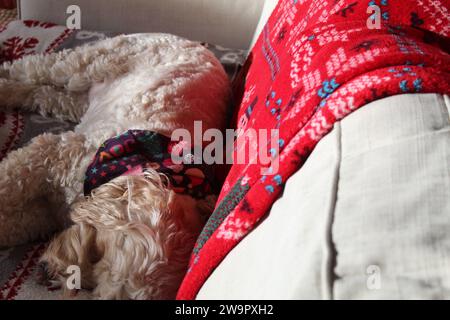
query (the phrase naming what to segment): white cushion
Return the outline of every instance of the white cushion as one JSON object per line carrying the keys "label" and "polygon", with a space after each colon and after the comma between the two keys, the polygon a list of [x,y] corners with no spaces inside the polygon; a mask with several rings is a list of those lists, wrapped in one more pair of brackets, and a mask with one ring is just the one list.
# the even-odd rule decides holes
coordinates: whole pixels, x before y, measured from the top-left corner
{"label": "white cushion", "polygon": [[234,248],[212,274],[198,294],[197,299],[365,299],[450,298],[450,99],[436,94],[410,94],[390,97],[370,103],[342,120],[317,146],[303,167],[288,180],[282,197],[274,204],[268,217]]}
{"label": "white cushion", "polygon": [[176,34],[187,38],[221,45],[232,48],[248,49],[265,0],[188,0],[77,0],[19,0],[21,19],[33,19],[57,23],[65,25],[68,17],[66,10],[69,5],[76,4],[81,8],[82,28],[88,30],[111,31],[128,33],[143,32],[162,32]]}

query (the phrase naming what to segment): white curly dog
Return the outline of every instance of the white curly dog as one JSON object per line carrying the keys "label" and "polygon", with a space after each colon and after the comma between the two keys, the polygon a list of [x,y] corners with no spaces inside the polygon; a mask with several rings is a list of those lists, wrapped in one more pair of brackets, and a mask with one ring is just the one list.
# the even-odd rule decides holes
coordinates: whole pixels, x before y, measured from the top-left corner
{"label": "white curly dog", "polygon": [[82,287],[92,289],[95,297],[110,299],[160,299],[173,298],[187,267],[187,262],[195,240],[202,226],[201,211],[212,209],[190,196],[173,192],[158,172],[150,170],[144,175],[120,176],[94,190],[90,196],[83,196],[83,182],[87,168],[100,145],[108,139],[131,129],[149,130],[170,137],[174,129],[185,128],[193,134],[194,120],[202,120],[203,129],[224,127],[229,88],[229,81],[220,63],[213,54],[198,43],[167,34],[135,34],[108,39],[94,44],[47,55],[32,55],[0,67],[0,104],[3,110],[17,108],[78,123],[73,132],[66,132],[59,135],[45,134],[36,137],[25,147],[10,153],[0,164],[0,247],[12,246],[46,237],[59,230],[67,229],[54,238],[42,258],[50,277],[65,280],[67,267],[74,264],[80,266]]}

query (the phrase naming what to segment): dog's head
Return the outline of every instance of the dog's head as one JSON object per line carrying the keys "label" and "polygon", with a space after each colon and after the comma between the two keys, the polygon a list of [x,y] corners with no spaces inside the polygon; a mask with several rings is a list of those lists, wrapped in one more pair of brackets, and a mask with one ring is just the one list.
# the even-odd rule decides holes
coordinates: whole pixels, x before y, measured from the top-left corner
{"label": "dog's head", "polygon": [[67,264],[79,265],[82,275],[82,288],[94,288],[94,294],[109,298],[173,298],[186,270],[189,257],[196,238],[204,223],[197,201],[191,197],[173,192],[167,184],[166,178],[153,170],[139,176],[120,176],[94,190],[90,196],[74,205],[71,214],[74,225],[54,239],[42,259],[47,265],[47,270],[51,275],[66,279],[67,275]]}

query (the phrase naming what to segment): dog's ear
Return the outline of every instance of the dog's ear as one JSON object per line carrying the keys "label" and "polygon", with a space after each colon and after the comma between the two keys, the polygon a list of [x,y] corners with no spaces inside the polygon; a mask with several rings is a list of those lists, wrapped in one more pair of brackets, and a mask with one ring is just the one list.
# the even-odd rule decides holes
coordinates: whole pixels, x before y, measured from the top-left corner
{"label": "dog's ear", "polygon": [[97,233],[96,229],[89,225],[83,223],[79,224],[75,224],[54,238],[40,259],[40,266],[37,280],[42,284],[46,284],[51,280],[59,280],[64,290],[65,294],[69,294],[71,290],[67,289],[65,282],[67,276],[67,266],[75,265],[79,267],[83,275],[81,284],[84,289],[92,289],[97,285],[92,273],[93,267],[101,258],[104,249],[98,246],[96,238]]}

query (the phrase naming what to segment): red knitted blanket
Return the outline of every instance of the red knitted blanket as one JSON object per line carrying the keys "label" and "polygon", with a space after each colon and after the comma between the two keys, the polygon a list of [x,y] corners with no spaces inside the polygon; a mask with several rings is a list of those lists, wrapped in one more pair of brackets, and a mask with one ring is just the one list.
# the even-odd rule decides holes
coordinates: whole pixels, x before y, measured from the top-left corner
{"label": "red knitted blanket", "polygon": [[[282,192],[285,181],[300,168],[321,138],[332,129],[334,123],[367,103],[387,96],[405,93],[450,93],[450,43],[449,39],[450,25],[449,0],[280,0],[252,51],[247,64],[248,70],[244,85],[244,89],[237,116],[239,130],[256,129],[279,129],[276,143],[280,148],[267,150],[271,155],[273,164],[278,161],[280,166],[267,175],[261,174],[261,164],[234,164],[228,175],[215,210],[198,239],[192,255],[188,272],[178,292],[178,299],[194,299],[205,281],[222,260],[243,238],[270,209],[273,203]],[[259,144],[257,148],[269,148],[264,144]]]}

